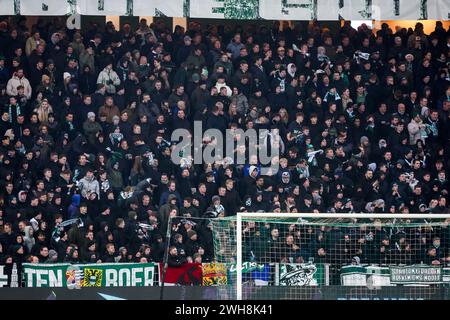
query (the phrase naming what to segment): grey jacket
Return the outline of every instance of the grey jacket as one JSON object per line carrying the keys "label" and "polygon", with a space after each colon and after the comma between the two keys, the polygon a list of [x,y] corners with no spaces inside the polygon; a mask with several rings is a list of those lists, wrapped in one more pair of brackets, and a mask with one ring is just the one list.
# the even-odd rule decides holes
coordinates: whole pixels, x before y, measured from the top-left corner
{"label": "grey jacket", "polygon": [[85,198],[87,198],[88,197],[90,193],[96,193],[97,195],[97,199],[99,199],[100,195],[100,189],[98,181],[93,177],[94,178],[89,179],[86,176],[79,181],[77,186],[79,187],[81,191],[81,195]]}

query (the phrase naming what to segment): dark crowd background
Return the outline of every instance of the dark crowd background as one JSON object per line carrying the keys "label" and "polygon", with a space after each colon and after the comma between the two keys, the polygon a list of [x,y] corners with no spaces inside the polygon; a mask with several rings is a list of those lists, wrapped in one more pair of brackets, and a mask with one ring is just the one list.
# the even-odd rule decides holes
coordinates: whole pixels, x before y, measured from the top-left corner
{"label": "dark crowd background", "polygon": [[[65,25],[40,20],[28,31],[23,20],[16,25],[0,21],[0,264],[69,262],[78,263],[162,261],[166,245],[170,246],[169,265],[212,261],[214,254],[211,218],[234,216],[239,211],[290,212],[449,213],[449,184],[450,34],[439,21],[431,35],[425,35],[421,22],[412,29],[391,30],[385,23],[375,34],[364,24],[356,30],[347,22],[334,34],[314,22],[306,28],[285,26],[281,32],[277,21],[270,28],[253,25],[226,30],[223,26],[191,22],[187,31],[176,25],[174,33],[161,23],[150,24],[143,19],[136,30],[125,24],[117,31],[109,21],[104,29],[92,23],[85,32],[66,29]],[[195,164],[187,156],[179,165],[171,162],[171,153],[177,142],[170,139],[174,129],[193,130],[194,121],[201,121],[204,129],[273,129],[279,136],[268,134],[258,147],[278,148],[280,156],[272,160],[280,166],[278,173],[262,175],[257,157],[246,157],[246,164],[237,164],[238,155],[247,156],[256,145],[247,142],[236,148],[234,156],[201,165]],[[279,261],[299,261],[333,251],[329,244],[361,240],[361,234],[329,229],[309,230],[307,243],[294,228],[280,231],[264,225],[256,233],[254,225],[244,229],[251,236],[260,237],[264,228],[264,242]],[[412,259],[437,263],[448,261],[446,228],[398,236],[379,228],[369,231],[375,254],[369,256],[378,261],[381,253],[420,242],[420,253]],[[205,136],[198,150],[215,141]],[[351,262],[357,249],[342,253]],[[171,244],[166,244],[166,231],[172,231]],[[169,216],[177,218],[168,226]]]}

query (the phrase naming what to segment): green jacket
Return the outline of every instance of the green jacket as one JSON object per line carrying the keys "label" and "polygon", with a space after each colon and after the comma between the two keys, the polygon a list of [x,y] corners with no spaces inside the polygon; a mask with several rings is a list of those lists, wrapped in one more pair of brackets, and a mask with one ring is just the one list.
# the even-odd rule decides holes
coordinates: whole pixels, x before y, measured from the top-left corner
{"label": "green jacket", "polygon": [[86,120],[83,124],[83,129],[86,136],[90,144],[95,145],[96,141],[96,134],[100,131],[102,131],[102,129],[101,125],[97,122],[91,122],[88,120]]}
{"label": "green jacket", "polygon": [[112,159],[109,159],[106,164],[107,173],[107,177],[113,190],[118,190],[122,189],[123,185],[123,179],[122,174],[120,170],[116,170],[113,168],[114,162]]}

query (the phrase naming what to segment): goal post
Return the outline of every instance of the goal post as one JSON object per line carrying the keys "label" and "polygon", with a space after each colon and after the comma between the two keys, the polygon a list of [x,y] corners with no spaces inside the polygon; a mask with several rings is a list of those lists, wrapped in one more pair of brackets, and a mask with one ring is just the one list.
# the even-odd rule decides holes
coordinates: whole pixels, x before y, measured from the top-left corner
{"label": "goal post", "polygon": [[[229,239],[214,250],[222,252],[221,261],[229,263],[236,262],[236,279],[231,284],[234,298],[238,300],[254,298],[256,289],[254,280],[246,273],[247,284],[243,279],[249,260],[258,265],[265,266],[270,265],[270,280],[265,283],[266,289],[275,299],[277,289],[286,293],[281,298],[300,299],[307,297],[302,292],[323,295],[317,288],[332,289],[336,296],[340,294],[358,298],[364,288],[372,290],[377,289],[394,292],[397,296],[407,289],[410,297],[431,297],[434,289],[450,286],[450,214],[432,214],[318,213],[257,213],[239,212],[236,217],[227,220],[227,231]],[[221,222],[220,232],[225,232],[224,220]],[[243,297],[246,289],[248,295]]]}

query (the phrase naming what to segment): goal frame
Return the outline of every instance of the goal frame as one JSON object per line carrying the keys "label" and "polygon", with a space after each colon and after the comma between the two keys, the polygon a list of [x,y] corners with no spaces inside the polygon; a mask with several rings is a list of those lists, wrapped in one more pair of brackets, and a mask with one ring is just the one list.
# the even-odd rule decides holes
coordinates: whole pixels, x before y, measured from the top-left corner
{"label": "goal frame", "polygon": [[287,218],[355,218],[368,219],[368,218],[393,219],[450,219],[450,214],[421,214],[417,213],[401,214],[390,214],[382,213],[384,214],[370,213],[270,213],[242,212],[238,212],[236,216],[236,253],[237,257],[236,262],[236,271],[237,275],[236,286],[236,300],[242,300],[242,267],[243,263],[242,258],[242,224],[243,218]]}

